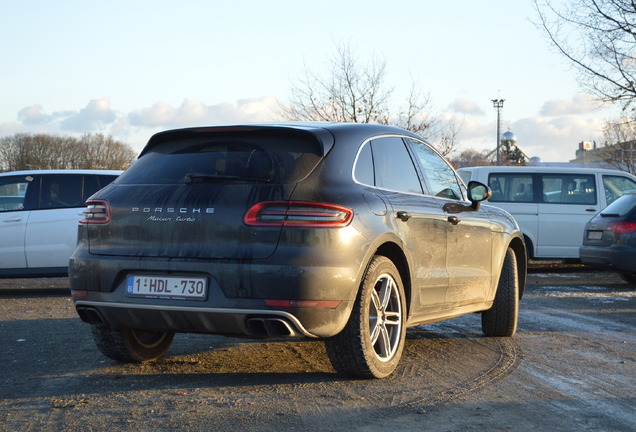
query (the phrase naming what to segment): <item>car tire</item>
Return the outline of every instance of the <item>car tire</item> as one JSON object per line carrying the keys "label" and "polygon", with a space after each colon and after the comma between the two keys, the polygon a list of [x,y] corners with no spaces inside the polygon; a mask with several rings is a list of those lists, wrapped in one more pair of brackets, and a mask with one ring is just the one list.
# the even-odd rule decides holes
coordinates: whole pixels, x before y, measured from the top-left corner
{"label": "car tire", "polygon": [[516,255],[512,249],[508,248],[506,254],[500,276],[494,302],[491,308],[482,312],[482,330],[485,336],[492,337],[509,337],[514,335],[517,329],[519,305],[519,284]]}
{"label": "car tire", "polygon": [[134,329],[125,327],[121,328],[113,328],[107,325],[91,325],[91,329],[95,343],[102,353],[113,360],[128,363],[136,363],[148,361],[156,359],[162,356],[169,348],[174,337],[174,333],[170,332]]}
{"label": "car tire", "polygon": [[375,256],[368,266],[349,320],[344,329],[337,335],[324,341],[330,361],[337,372],[357,378],[383,378],[391,374],[396,368],[401,357],[405,342],[406,326],[406,303],[402,281],[399,272],[391,260],[382,256]]}
{"label": "car tire", "polygon": [[619,274],[621,275],[620,276],[623,280],[624,281],[631,284],[636,284],[636,273],[624,272]]}

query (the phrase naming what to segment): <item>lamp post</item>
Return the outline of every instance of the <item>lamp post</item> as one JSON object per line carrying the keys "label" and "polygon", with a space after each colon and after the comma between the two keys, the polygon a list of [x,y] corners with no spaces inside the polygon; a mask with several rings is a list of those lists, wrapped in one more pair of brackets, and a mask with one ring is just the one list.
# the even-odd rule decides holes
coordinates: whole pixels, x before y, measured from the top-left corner
{"label": "lamp post", "polygon": [[500,113],[504,103],[504,99],[494,99],[492,100],[494,108],[497,110],[497,130],[496,153],[496,161],[497,165],[500,165]]}

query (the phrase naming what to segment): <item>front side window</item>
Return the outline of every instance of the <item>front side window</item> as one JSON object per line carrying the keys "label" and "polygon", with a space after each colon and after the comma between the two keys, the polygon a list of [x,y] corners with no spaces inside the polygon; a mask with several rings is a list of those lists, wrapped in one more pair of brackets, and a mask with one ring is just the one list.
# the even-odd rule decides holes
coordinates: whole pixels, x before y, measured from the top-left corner
{"label": "front side window", "polygon": [[571,175],[556,174],[552,175],[541,175],[543,190],[543,203],[566,204],[596,204],[597,201],[596,196],[595,177],[592,175]]}
{"label": "front side window", "polygon": [[603,183],[607,204],[610,204],[623,195],[627,193],[636,193],[636,183],[630,178],[622,176],[603,175]]}
{"label": "front side window", "polygon": [[463,199],[462,189],[453,169],[447,164],[445,160],[432,149],[424,143],[413,139],[408,139],[410,144],[424,171],[423,174],[431,194],[438,197],[459,200]]}
{"label": "front side window", "polygon": [[29,176],[13,176],[9,177],[4,177],[0,178],[0,212],[22,210],[26,208],[26,197],[27,191],[30,187],[33,181],[33,177]]}
{"label": "front side window", "polygon": [[492,191],[492,196],[488,201],[495,202],[534,202],[534,193],[533,178],[531,174],[496,173],[497,174],[489,174],[488,183]]}
{"label": "front side window", "polygon": [[385,137],[372,140],[371,145],[373,153],[373,159],[375,174],[375,182],[377,187],[397,192],[414,193],[422,194],[422,189],[416,169],[402,139],[398,137]]}

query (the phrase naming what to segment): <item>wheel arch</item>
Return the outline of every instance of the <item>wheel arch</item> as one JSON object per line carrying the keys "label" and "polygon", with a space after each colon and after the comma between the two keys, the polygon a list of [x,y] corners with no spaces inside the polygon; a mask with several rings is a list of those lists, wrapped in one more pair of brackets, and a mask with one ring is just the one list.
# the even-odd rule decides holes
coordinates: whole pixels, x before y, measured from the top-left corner
{"label": "wheel arch", "polygon": [[509,247],[514,251],[517,262],[517,266],[519,286],[519,299],[521,299],[523,295],[526,282],[527,274],[527,268],[528,256],[524,235],[524,241],[519,237],[514,237],[509,244]]}
{"label": "wheel arch", "polygon": [[407,316],[409,315],[411,300],[411,282],[410,267],[408,263],[408,260],[402,248],[398,244],[389,241],[380,245],[373,255],[381,255],[391,260],[398,270],[400,274],[405,292],[407,309]]}
{"label": "wheel arch", "polygon": [[534,243],[532,239],[526,234],[524,232],[523,237],[523,238],[525,245],[527,257],[529,259],[533,259],[535,254],[534,251]]}

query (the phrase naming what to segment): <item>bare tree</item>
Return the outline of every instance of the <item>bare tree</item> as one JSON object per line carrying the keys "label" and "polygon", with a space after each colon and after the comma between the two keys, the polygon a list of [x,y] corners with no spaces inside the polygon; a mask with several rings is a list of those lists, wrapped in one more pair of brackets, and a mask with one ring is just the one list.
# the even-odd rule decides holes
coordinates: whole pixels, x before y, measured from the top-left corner
{"label": "bare tree", "polygon": [[627,118],[624,118],[614,122],[608,122],[604,130],[605,146],[600,149],[596,150],[600,155],[600,160],[608,165],[612,168],[622,170],[636,175],[636,122]]}
{"label": "bare tree", "polygon": [[571,0],[565,4],[551,0],[534,0],[539,17],[539,25],[545,32],[551,42],[556,48],[580,73],[579,82],[583,89],[592,93],[601,101],[618,103],[625,109],[631,106],[636,100],[636,60],[635,56],[636,42],[636,3],[632,0]]}
{"label": "bare tree", "polygon": [[348,45],[339,45],[335,56],[331,61],[331,74],[327,76],[320,76],[306,67],[301,79],[292,86],[289,104],[280,106],[286,120],[301,121],[319,121],[390,124],[418,133],[435,143],[441,144],[438,149],[443,155],[447,155],[455,149],[457,135],[461,127],[454,118],[446,122],[442,121],[433,114],[429,93],[423,93],[413,84],[405,105],[394,116],[391,108],[394,89],[386,85],[386,60],[374,58],[367,64],[361,64]]}
{"label": "bare tree", "polygon": [[0,139],[0,168],[7,171],[38,169],[125,169],[135,159],[135,152],[127,145],[100,134],[87,134],[79,138],[54,136],[43,134],[18,134]]}
{"label": "bare tree", "polygon": [[493,152],[488,150],[484,150],[480,151],[473,149],[468,149],[463,151],[457,155],[451,157],[450,161],[452,165],[456,168],[468,167],[475,166],[485,166],[492,165],[496,162],[493,159]]}
{"label": "bare tree", "polygon": [[85,134],[78,140],[77,145],[82,153],[82,157],[73,160],[72,168],[99,169],[123,169],[130,165],[135,158],[135,154],[130,147],[113,139],[112,137],[101,134]]}

